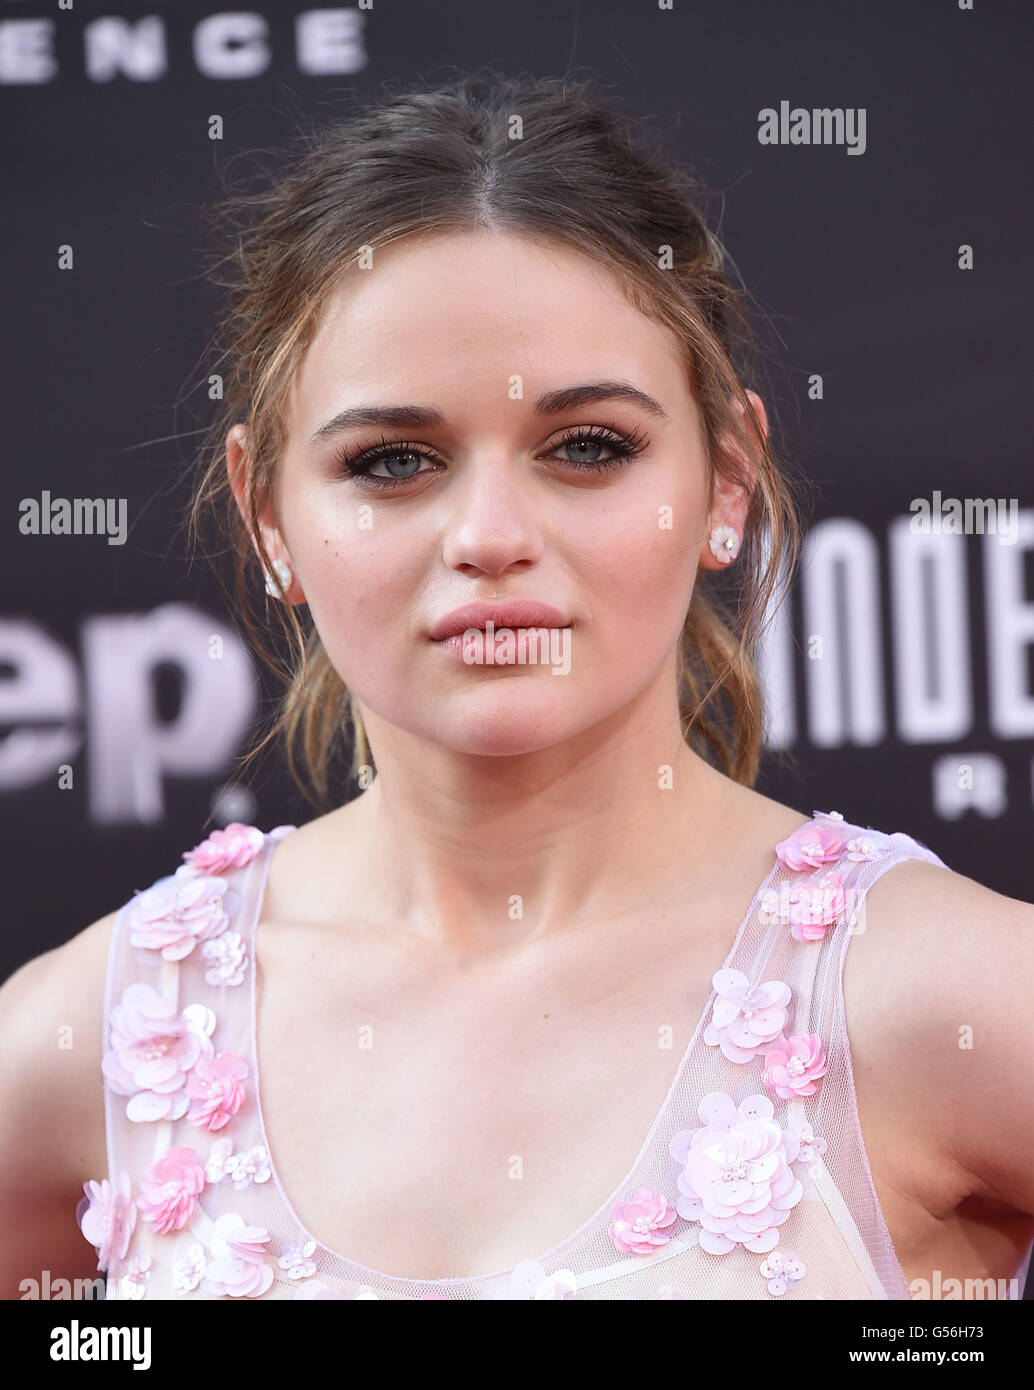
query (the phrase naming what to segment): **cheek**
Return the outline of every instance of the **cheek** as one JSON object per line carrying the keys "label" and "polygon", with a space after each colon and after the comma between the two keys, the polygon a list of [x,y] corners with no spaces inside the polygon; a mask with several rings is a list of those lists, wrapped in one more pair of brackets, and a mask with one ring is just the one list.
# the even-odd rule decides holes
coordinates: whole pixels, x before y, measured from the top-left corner
{"label": "cheek", "polygon": [[[312,619],[334,664],[341,670],[343,660],[356,667],[382,647],[390,617],[396,625],[401,605],[403,612],[408,599],[400,559],[400,547],[390,528],[378,523],[375,511],[365,515],[361,501],[336,506],[298,505],[285,523]],[[364,524],[367,515],[372,516],[372,524]]]}
{"label": "cheek", "polygon": [[653,659],[663,654],[678,637],[690,602],[699,559],[699,547],[686,498],[669,506],[663,502],[626,512],[619,524],[600,526],[585,538],[575,557],[579,584],[599,648],[619,650],[625,659],[637,652]]}
{"label": "cheek", "polygon": [[378,631],[383,632],[389,616],[397,623],[408,594],[398,556],[398,547],[393,545],[386,534],[379,537],[368,532],[352,532],[345,536],[328,535],[321,540],[305,567],[305,591],[313,618],[326,646],[337,640],[368,639]]}

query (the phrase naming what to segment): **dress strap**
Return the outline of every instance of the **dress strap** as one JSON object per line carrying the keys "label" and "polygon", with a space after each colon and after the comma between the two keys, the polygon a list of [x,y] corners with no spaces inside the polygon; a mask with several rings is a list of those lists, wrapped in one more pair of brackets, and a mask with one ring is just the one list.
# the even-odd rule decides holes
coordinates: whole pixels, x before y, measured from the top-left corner
{"label": "dress strap", "polygon": [[[816,1097],[790,1099],[786,1109],[795,1127],[810,1124],[828,1141],[807,1166],[808,1176],[833,1217],[874,1298],[911,1299],[911,1287],[896,1255],[877,1195],[861,1129],[843,994],[843,979],[847,952],[853,938],[867,930],[867,892],[889,869],[912,858],[947,867],[938,855],[905,833],[885,834],[857,826],[844,826],[840,836],[852,835],[853,859],[843,855],[836,862],[835,882],[844,892],[834,922],[821,940],[802,942],[797,974],[798,1030],[816,1035],[826,1046],[826,1073]],[[824,868],[811,871],[813,885],[829,884]],[[858,1174],[857,1183],[835,1182],[833,1172]]]}

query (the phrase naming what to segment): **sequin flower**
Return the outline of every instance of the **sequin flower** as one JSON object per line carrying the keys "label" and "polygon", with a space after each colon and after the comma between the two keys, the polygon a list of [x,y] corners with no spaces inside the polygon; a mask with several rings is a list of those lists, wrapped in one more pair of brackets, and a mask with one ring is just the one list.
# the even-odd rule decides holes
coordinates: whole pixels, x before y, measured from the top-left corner
{"label": "sequin flower", "polygon": [[217,829],[207,838],[182,856],[187,865],[193,870],[206,874],[219,874],[229,870],[244,867],[256,856],[263,846],[264,834],[256,827],[234,822],[221,829]]}
{"label": "sequin flower", "polygon": [[242,936],[237,932],[225,931],[219,936],[204,942],[201,948],[201,956],[206,965],[205,982],[213,986],[229,985],[236,986],[244,981],[247,962],[247,953]]}
{"label": "sequin flower", "polygon": [[86,1240],[97,1248],[99,1271],[114,1275],[125,1258],[137,1219],[137,1210],[131,1194],[131,1181],[128,1172],[122,1171],[115,1186],[106,1179],[100,1181],[88,1180],[84,1185],[85,1196],[79,1200],[76,1209],[77,1224]]}
{"label": "sequin flower", "polygon": [[795,1252],[787,1249],[773,1249],[759,1265],[759,1273],[766,1279],[768,1292],[777,1296],[786,1292],[802,1280],[806,1272],[806,1267]]}
{"label": "sequin flower", "polygon": [[609,1231],[612,1241],[622,1254],[650,1255],[659,1247],[667,1244],[672,1237],[664,1232],[677,1220],[678,1214],[663,1194],[654,1194],[647,1188],[639,1188],[630,1202],[619,1202],[611,1207],[612,1222]]}
{"label": "sequin flower", "polygon": [[261,1184],[270,1180],[271,1170],[268,1153],[264,1146],[257,1145],[245,1153],[232,1156],[227,1163],[228,1175],[232,1178],[235,1189],[241,1190],[254,1184]]}
{"label": "sequin flower", "polygon": [[881,844],[874,838],[866,836],[852,837],[847,843],[846,850],[846,859],[857,862],[873,860],[883,855],[885,851]]}
{"label": "sequin flower", "polygon": [[209,1150],[209,1154],[206,1164],[206,1177],[209,1184],[218,1183],[228,1176],[229,1166],[229,1161],[234,1149],[234,1140],[229,1137],[224,1137],[213,1142]]}
{"label": "sequin flower", "polygon": [[803,1186],[790,1166],[798,1155],[798,1137],[775,1121],[772,1101],[764,1095],[749,1095],[737,1108],[728,1093],[714,1091],[703,1098],[697,1110],[703,1126],[674,1135],[668,1150],[679,1167],[677,1211],[683,1218],[700,1223],[700,1248],[712,1254],[724,1254],[739,1245],[758,1253],[768,1252],[778,1244],[778,1229],[803,1195]]}
{"label": "sequin flower", "polygon": [[797,1127],[796,1131],[799,1144],[799,1159],[805,1163],[811,1163],[825,1153],[827,1149],[827,1141],[822,1137],[816,1136],[810,1123],[802,1122]]}
{"label": "sequin flower", "polygon": [[146,1294],[146,1289],[152,1263],[152,1256],[147,1253],[135,1253],[129,1260],[120,1281],[119,1288],[120,1298],[127,1300],[142,1300]]}
{"label": "sequin flower", "polygon": [[292,1280],[298,1280],[308,1278],[316,1272],[316,1263],[310,1258],[316,1249],[317,1242],[310,1238],[286,1244],[278,1260],[279,1267],[286,1272],[286,1277]]}
{"label": "sequin flower", "polygon": [[234,1153],[234,1140],[228,1136],[212,1142],[206,1166],[206,1176],[209,1183],[217,1183],[225,1179],[231,1179],[235,1188],[239,1190],[269,1181],[272,1175],[268,1152],[264,1146],[258,1144],[244,1153]]}
{"label": "sequin flower", "polygon": [[223,878],[179,873],[162,878],[129,901],[126,911],[132,945],[159,951],[164,960],[180,961],[192,952],[197,944],[218,936],[227,928],[229,921],[228,910],[236,910],[238,896],[228,893],[227,881]]}
{"label": "sequin flower", "polygon": [[214,1131],[224,1127],[235,1114],[244,1100],[245,1090],[243,1082],[248,1075],[247,1065],[237,1053],[223,1050],[215,1056],[201,1058],[188,1078],[187,1089],[191,1102],[188,1119],[191,1124]]}
{"label": "sequin flower", "polygon": [[139,982],[128,985],[111,1015],[110,1044],[102,1059],[102,1071],[112,1091],[130,1097],[125,1110],[130,1121],[179,1120],[189,1105],[186,1089],[187,1077],[199,1060],[212,1052],[210,1037],[216,1022],[214,1013],[201,1005],[189,1005],[181,1011],[151,987]]}
{"label": "sequin flower", "polygon": [[823,939],[829,927],[841,917],[847,904],[847,894],[841,873],[829,872],[810,884],[790,887],[787,915],[791,924],[790,928],[791,934],[796,940],[804,942]]}
{"label": "sequin flower", "polygon": [[158,1233],[163,1234],[182,1229],[193,1218],[198,1196],[206,1185],[205,1171],[195,1150],[188,1147],[173,1147],[160,1159],[150,1165],[141,1178],[137,1205],[141,1212],[143,1221],[153,1226]]}
{"label": "sequin flower", "polygon": [[239,1214],[226,1213],[215,1221],[209,1244],[213,1258],[208,1263],[205,1276],[205,1288],[216,1296],[257,1297],[265,1293],[273,1282],[274,1272],[266,1257],[264,1247],[271,1238],[264,1228],[247,1225]]}
{"label": "sequin flower", "polygon": [[807,823],[776,846],[776,853],[779,859],[792,870],[815,868],[840,858],[848,837],[842,823],[836,824],[824,819]]}
{"label": "sequin flower", "polygon": [[197,1289],[205,1275],[206,1267],[204,1249],[200,1243],[195,1242],[188,1247],[183,1257],[179,1258],[173,1263],[171,1275],[173,1288],[179,1293],[191,1292]]}
{"label": "sequin flower", "polygon": [[752,1061],[757,1053],[764,1054],[770,1044],[782,1034],[792,990],[784,982],[771,980],[752,988],[748,977],[739,970],[727,968],[716,972],[712,978],[712,984],[718,995],[713,1006],[711,1020],[703,1032],[704,1041],[711,1046],[719,1046],[724,1056],[733,1062],[744,1063]]}
{"label": "sequin flower", "polygon": [[826,1073],[826,1055],[817,1034],[801,1033],[779,1040],[766,1055],[763,1083],[782,1099],[793,1099],[814,1094],[817,1089],[816,1082]]}

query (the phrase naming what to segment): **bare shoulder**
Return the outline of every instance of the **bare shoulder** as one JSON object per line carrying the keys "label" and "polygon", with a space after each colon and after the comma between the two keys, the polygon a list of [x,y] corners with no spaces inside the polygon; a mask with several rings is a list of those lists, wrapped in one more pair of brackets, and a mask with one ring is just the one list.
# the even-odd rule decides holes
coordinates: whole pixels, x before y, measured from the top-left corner
{"label": "bare shoulder", "polygon": [[[769,868],[776,846],[811,820],[811,815],[735,782],[716,772],[712,772],[714,789],[709,823],[716,842],[725,846],[724,856],[730,845],[750,846],[758,868]],[[752,878],[756,882],[758,875],[752,871]]]}
{"label": "bare shoulder", "polygon": [[340,807],[302,824],[277,845],[270,861],[262,903],[263,947],[267,951],[271,943],[271,931],[278,923],[321,922],[337,914],[341,899],[360,902],[366,893],[360,886],[365,856],[362,848],[363,832],[371,789]]}
{"label": "bare shoulder", "polygon": [[1034,905],[1004,896],[964,875],[924,861],[910,859],[891,867],[869,889],[859,930],[846,955],[844,998],[860,1105],[866,1096],[872,1127],[899,1140],[882,1148],[902,1156],[894,1177],[898,1185],[930,1211],[943,1214],[971,1195],[1014,1212],[1034,1213],[1034,1174],[1028,1161],[1034,1142],[1034,1108],[1028,1102],[1034,1080],[1034,1016],[1029,1007],[1034,971]]}
{"label": "bare shoulder", "polygon": [[[0,1043],[5,1061],[0,1123],[8,1178],[36,1192],[80,1186],[88,1177],[102,1178],[106,1170],[101,1032],[108,951],[116,915],[114,911],[85,928],[67,942],[30,960],[11,975],[0,989]],[[12,1163],[24,1173],[12,1173]]]}

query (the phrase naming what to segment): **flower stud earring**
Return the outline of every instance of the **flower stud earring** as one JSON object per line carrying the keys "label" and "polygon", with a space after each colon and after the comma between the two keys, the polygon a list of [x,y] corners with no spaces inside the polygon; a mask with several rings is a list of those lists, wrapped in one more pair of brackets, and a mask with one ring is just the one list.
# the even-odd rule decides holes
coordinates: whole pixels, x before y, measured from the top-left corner
{"label": "flower stud earring", "polygon": [[292,570],[286,562],[280,559],[272,561],[272,572],[267,571],[265,577],[265,590],[270,597],[279,598],[283,597],[293,582]]}
{"label": "flower stud earring", "polygon": [[719,525],[712,530],[709,539],[709,545],[712,553],[717,560],[724,564],[732,563],[739,551],[740,541],[739,533],[732,527],[725,525]]}

